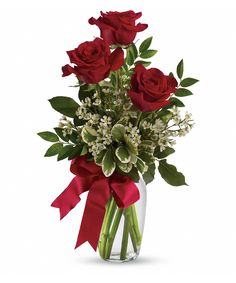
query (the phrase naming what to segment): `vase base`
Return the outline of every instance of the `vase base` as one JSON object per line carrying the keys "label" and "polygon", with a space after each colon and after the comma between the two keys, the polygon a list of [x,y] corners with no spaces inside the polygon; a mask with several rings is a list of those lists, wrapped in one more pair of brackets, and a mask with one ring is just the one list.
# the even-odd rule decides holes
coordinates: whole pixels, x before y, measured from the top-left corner
{"label": "vase base", "polygon": [[133,252],[129,252],[131,253],[128,253],[126,258],[124,259],[120,259],[120,254],[112,254],[109,259],[103,259],[106,261],[114,263],[119,263],[128,262],[134,260],[138,257],[138,253]]}

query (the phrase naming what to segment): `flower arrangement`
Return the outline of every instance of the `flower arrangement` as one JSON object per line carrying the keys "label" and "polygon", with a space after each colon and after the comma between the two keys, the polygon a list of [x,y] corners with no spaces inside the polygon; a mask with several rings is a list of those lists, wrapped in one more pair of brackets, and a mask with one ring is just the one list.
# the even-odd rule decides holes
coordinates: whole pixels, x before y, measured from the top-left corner
{"label": "flower arrangement", "polygon": [[[193,120],[190,113],[180,114],[184,104],[180,99],[193,93],[187,88],[199,81],[189,77],[183,78],[184,64],[182,59],[177,66],[176,76],[172,73],[166,74],[154,67],[148,68],[151,62],[147,60],[156,54],[157,50],[151,49],[152,37],[148,37],[138,45],[135,41],[137,33],[144,31],[149,25],[135,22],[143,15],[132,11],[102,13],[98,19],[92,18],[88,20],[91,25],[97,25],[100,30],[100,36],[91,41],[86,41],[73,50],[67,52],[71,63],[62,67],[63,77],[74,74],[77,81],[75,87],[79,89],[78,94],[79,101],[69,97],[57,96],[49,100],[51,107],[63,115],[60,119],[58,127],[54,128],[55,133],[47,131],[38,133],[41,138],[52,143],[44,156],[48,157],[57,155],[57,161],[65,159],[72,160],[71,170],[76,176],[64,192],[53,202],[52,206],[60,208],[61,219],[80,201],[79,195],[84,191],[89,190],[88,198],[76,247],[88,240],[96,251],[100,236],[106,237],[102,242],[100,237],[100,254],[106,259],[110,257],[111,244],[107,250],[106,243],[117,210],[119,220],[123,215],[134,229],[133,235],[131,229],[125,234],[125,226],[123,233],[121,260],[127,259],[127,237],[130,235],[134,248],[140,245],[141,240],[134,203],[140,198],[136,184],[142,177],[146,184],[152,182],[157,170],[166,182],[174,186],[186,185],[184,174],[177,171],[176,167],[167,162],[167,156],[175,152],[174,147],[177,137],[185,136],[193,126]],[[100,235],[104,229],[102,225],[105,218],[107,223],[105,229],[109,230],[106,235]],[[106,218],[108,209],[111,209],[113,201],[114,213]],[[92,200],[97,206],[102,207],[102,211],[91,206]],[[107,189],[106,193],[102,192],[101,187]],[[98,200],[102,193],[103,200]]]}

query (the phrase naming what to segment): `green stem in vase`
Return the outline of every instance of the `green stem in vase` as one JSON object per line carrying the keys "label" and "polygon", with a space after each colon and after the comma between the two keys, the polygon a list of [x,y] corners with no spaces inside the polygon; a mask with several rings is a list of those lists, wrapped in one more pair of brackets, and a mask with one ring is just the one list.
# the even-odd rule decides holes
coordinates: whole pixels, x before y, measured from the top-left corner
{"label": "green stem in vase", "polygon": [[135,231],[133,222],[132,215],[129,216],[130,220],[130,235],[134,251],[135,252],[137,252],[137,247],[138,241]]}
{"label": "green stem in vase", "polygon": [[105,240],[105,221],[107,218],[108,213],[112,198],[110,198],[106,206],[106,210],[104,218],[104,220],[101,231],[100,236],[98,248],[99,250],[100,256],[103,257],[103,253]]}
{"label": "green stem in vase", "polygon": [[135,204],[134,204],[130,206],[131,210],[131,215],[133,223],[134,230],[137,238],[137,245],[139,246],[141,243],[142,238],[139,227],[136,211]]}
{"label": "green stem in vase", "polygon": [[106,213],[105,215],[101,233],[99,244],[99,248],[100,256],[103,258],[105,258],[105,253],[107,240],[109,232],[112,222],[117,206],[115,201],[113,197],[111,197],[107,206]]}
{"label": "green stem in vase", "polygon": [[125,260],[127,255],[128,241],[130,226],[130,207],[129,207],[125,209],[125,211],[124,218],[125,216],[124,225],[122,241],[121,251],[120,256],[120,260]]}
{"label": "green stem in vase", "polygon": [[117,209],[116,213],[111,230],[108,237],[105,252],[105,257],[106,259],[110,258],[112,248],[116,234],[118,229],[123,212],[123,209]]}

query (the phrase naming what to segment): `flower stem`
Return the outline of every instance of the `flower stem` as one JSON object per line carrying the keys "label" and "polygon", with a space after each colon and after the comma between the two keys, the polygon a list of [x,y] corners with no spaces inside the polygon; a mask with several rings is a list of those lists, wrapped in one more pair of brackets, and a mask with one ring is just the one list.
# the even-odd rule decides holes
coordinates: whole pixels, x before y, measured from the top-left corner
{"label": "flower stem", "polygon": [[122,241],[121,251],[120,256],[120,260],[125,260],[127,255],[128,241],[130,225],[130,207],[129,207],[125,209],[125,213],[124,218],[125,216],[124,225]]}
{"label": "flower stem", "polygon": [[137,245],[139,246],[141,243],[142,238],[139,227],[136,211],[135,204],[133,204],[133,206],[132,204],[130,208],[131,210],[131,214],[133,225],[134,230],[137,238]]}
{"label": "flower stem", "polygon": [[112,248],[114,241],[119,225],[123,212],[123,209],[119,209],[119,207],[116,212],[116,213],[112,227],[107,240],[107,243],[105,251],[105,257],[106,259],[110,258],[110,256]]}
{"label": "flower stem", "polygon": [[116,203],[113,197],[111,197],[107,206],[106,213],[105,215],[101,233],[99,244],[99,252],[101,257],[104,258],[105,258],[105,253],[107,240],[109,232],[112,222],[115,212],[117,208]]}
{"label": "flower stem", "polygon": [[137,242],[138,242],[136,234],[134,228],[131,214],[130,217],[130,235],[134,251],[135,252],[137,252]]}
{"label": "flower stem", "polygon": [[139,112],[138,115],[135,125],[136,126],[138,127],[142,114],[142,112]]}

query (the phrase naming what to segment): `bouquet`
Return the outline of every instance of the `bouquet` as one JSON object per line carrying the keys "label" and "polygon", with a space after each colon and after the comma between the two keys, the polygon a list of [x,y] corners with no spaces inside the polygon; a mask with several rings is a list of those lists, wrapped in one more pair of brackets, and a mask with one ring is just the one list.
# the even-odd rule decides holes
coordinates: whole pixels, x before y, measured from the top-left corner
{"label": "bouquet", "polygon": [[139,44],[135,40],[137,33],[147,30],[148,24],[135,23],[143,14],[131,11],[102,13],[98,19],[90,18],[89,23],[97,26],[100,30],[100,36],[93,40],[82,43],[76,48],[67,52],[71,63],[62,67],[62,77],[68,76],[73,74],[77,81],[74,87],[78,88],[78,99],[61,96],[53,97],[49,101],[53,109],[62,114],[58,126],[54,128],[54,132],[47,131],[38,133],[40,137],[52,144],[45,153],[46,157],[57,156],[58,161],[65,159],[71,160],[71,171],[75,176],[69,185],[55,200],[51,205],[60,209],[61,219],[80,201],[80,194],[88,190],[88,195],[76,247],[87,241],[96,250],[98,246],[101,258],[108,260],[125,261],[136,258],[140,249],[145,211],[145,185],[153,181],[157,170],[168,184],[175,186],[186,185],[185,176],[173,165],[168,163],[166,158],[175,152],[174,147],[177,137],[184,137],[193,127],[193,117],[187,112],[181,115],[181,109],[185,106],[181,99],[193,94],[189,88],[199,80],[184,76],[184,64],[182,59],[177,66],[176,75],[171,72],[167,75],[155,67],[148,67],[151,63],[150,58],[156,54],[157,50],[151,48],[152,37],[148,37]]}

